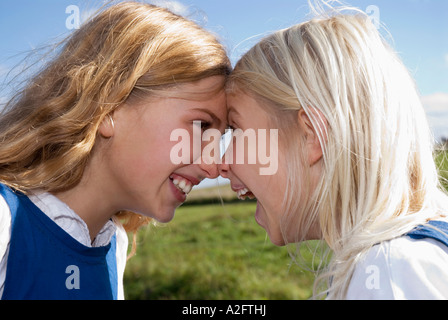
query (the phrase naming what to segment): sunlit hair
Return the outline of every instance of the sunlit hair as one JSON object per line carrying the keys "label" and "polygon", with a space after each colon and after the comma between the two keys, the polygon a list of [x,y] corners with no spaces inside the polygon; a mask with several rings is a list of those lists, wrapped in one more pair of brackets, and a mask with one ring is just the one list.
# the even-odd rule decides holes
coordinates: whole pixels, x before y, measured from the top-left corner
{"label": "sunlit hair", "polygon": [[[348,12],[336,10],[266,37],[245,54],[237,64],[229,82],[229,90],[235,92],[239,90],[257,97],[275,115],[272,119],[283,139],[288,179],[284,201],[283,234],[293,231],[297,234],[296,243],[304,241],[312,227],[318,225],[323,239],[331,250],[330,261],[315,282],[314,292],[330,299],[344,299],[356,264],[373,245],[404,235],[418,225],[442,215],[447,208],[447,196],[441,190],[433,157],[433,140],[415,84],[403,64],[365,14],[353,9]],[[305,147],[297,129],[297,111],[303,108],[310,118],[317,133],[323,150],[322,173],[315,187],[309,188],[310,177],[303,160]],[[328,127],[323,125],[326,119]]]}
{"label": "sunlit hair", "polygon": [[[193,22],[162,8],[142,3],[126,2],[105,9],[69,37],[55,58],[46,65],[7,105],[0,117],[0,182],[26,193],[37,189],[55,193],[72,188],[79,183],[96,141],[98,128],[103,120],[108,118],[118,106],[131,99],[164,92],[173,85],[196,81],[215,75],[229,75],[230,65],[225,50],[214,36]],[[123,212],[118,215],[126,220],[125,229],[131,231],[148,222],[148,218]]]}

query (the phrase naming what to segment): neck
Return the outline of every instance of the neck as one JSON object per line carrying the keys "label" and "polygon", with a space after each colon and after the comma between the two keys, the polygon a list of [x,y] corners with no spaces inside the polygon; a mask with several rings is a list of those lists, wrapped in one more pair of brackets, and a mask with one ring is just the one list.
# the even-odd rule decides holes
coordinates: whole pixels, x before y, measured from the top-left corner
{"label": "neck", "polygon": [[114,197],[109,195],[114,195],[110,184],[107,179],[101,175],[101,170],[89,170],[93,167],[100,168],[100,166],[95,166],[87,165],[80,183],[71,189],[66,191],[54,194],[58,198],[69,206],[86,224],[89,230],[90,237],[92,242],[106,223],[119,211],[119,207],[114,207],[111,201]]}
{"label": "neck", "polygon": [[93,241],[106,223],[111,219],[114,215],[113,211],[101,207],[101,198],[96,198],[95,201],[91,201],[88,197],[88,195],[84,196],[82,192],[81,193],[74,189],[66,192],[55,194],[55,196],[68,205],[86,224],[88,228],[91,241]]}

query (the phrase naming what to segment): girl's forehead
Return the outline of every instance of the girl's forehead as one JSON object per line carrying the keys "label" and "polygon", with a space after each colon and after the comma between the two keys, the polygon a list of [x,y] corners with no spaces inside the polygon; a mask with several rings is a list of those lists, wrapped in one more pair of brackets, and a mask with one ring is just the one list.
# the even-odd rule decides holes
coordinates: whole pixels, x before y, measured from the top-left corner
{"label": "girl's forehead", "polygon": [[164,92],[161,93],[171,98],[177,98],[186,100],[199,101],[204,101],[212,99],[219,95],[224,94],[225,82],[225,76],[213,76],[211,77],[205,78],[198,81],[179,84],[171,87]]}

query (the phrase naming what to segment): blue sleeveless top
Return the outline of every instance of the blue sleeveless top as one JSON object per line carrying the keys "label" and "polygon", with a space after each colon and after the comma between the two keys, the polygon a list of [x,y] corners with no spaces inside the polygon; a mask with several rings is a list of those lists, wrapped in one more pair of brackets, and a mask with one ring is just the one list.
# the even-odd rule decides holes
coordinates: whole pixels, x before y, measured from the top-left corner
{"label": "blue sleeveless top", "polygon": [[429,221],[428,224],[439,229],[440,230],[434,230],[433,228],[426,226],[420,226],[416,228],[409,233],[407,235],[414,239],[432,238],[448,246],[448,223],[441,221]]}
{"label": "blue sleeveless top", "polygon": [[38,300],[69,300],[73,299],[92,300],[104,300],[117,299],[118,283],[116,257],[116,235],[113,236],[111,241],[107,246],[92,248],[83,245],[69,235],[36,206],[32,202],[28,197],[0,183],[0,193],[8,204],[11,212],[11,235],[5,282],[2,299],[9,300],[29,299]]}

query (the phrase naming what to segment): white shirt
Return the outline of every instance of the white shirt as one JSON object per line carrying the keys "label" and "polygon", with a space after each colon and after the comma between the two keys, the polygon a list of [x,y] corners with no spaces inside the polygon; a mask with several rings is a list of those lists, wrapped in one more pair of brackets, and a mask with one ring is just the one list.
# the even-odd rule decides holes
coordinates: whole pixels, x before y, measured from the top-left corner
{"label": "white shirt", "polygon": [[427,238],[417,240],[404,236],[374,246],[367,254],[364,260],[357,265],[348,289],[347,299],[378,300],[421,300],[448,299],[448,247],[436,240]]}
{"label": "white shirt", "polygon": [[[63,202],[56,197],[48,193],[42,193],[29,196],[30,200],[43,212],[55,222],[55,223],[76,240],[85,246],[90,247],[99,247],[107,245],[111,240],[115,232],[117,245],[116,250],[118,283],[118,299],[124,300],[123,277],[127,256],[128,240],[126,232],[120,224],[109,221],[106,224],[100,231],[92,243],[87,225],[80,217]],[[9,207],[3,197],[0,194],[0,293],[0,298],[3,293],[6,274],[7,262],[11,232],[11,215]]]}

